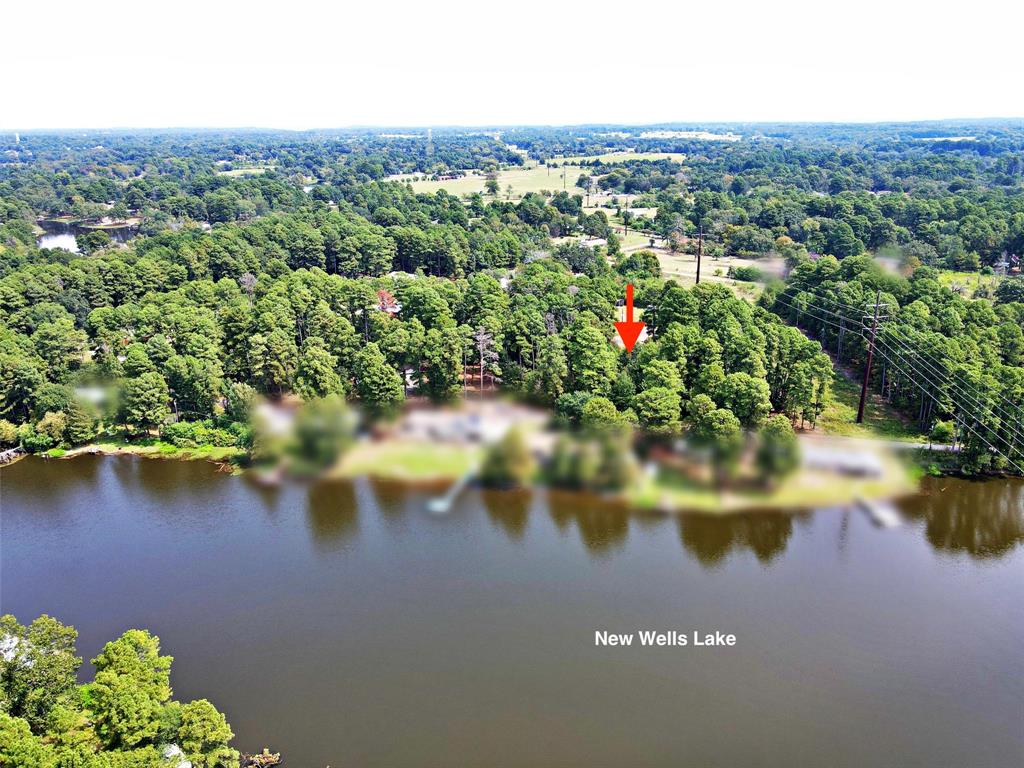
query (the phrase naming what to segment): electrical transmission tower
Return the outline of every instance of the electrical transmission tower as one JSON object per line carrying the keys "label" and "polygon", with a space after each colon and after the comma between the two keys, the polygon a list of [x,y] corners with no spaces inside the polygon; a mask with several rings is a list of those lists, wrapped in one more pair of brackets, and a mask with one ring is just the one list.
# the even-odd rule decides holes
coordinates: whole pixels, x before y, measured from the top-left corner
{"label": "electrical transmission tower", "polygon": [[856,421],[859,424],[863,422],[865,408],[875,346],[876,337],[879,320],[884,318],[880,318],[880,309],[882,305],[880,302],[881,292],[879,288],[876,293],[876,297],[870,332],[870,335],[865,368]]}

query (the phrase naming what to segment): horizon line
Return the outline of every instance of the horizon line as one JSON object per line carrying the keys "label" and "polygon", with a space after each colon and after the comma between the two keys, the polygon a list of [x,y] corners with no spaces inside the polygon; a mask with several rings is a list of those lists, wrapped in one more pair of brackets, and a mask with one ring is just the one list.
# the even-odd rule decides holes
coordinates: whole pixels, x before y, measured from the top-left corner
{"label": "horizon line", "polygon": [[162,131],[248,131],[303,133],[337,131],[359,131],[387,129],[469,129],[484,130],[503,129],[556,128],[561,129],[607,127],[636,128],[674,126],[700,127],[705,126],[848,126],[874,126],[958,123],[1024,122],[1024,116],[988,116],[874,120],[702,120],[634,122],[530,123],[358,123],[344,125],[329,125],[298,128],[251,125],[196,125],[132,126],[128,125],[61,127],[14,127],[0,126],[0,133],[42,133]]}

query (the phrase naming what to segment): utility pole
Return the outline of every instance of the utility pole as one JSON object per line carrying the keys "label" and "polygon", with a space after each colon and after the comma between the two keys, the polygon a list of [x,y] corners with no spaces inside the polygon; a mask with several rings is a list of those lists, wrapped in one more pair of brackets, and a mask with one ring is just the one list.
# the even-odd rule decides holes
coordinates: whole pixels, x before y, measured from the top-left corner
{"label": "utility pole", "polygon": [[869,382],[879,314],[880,304],[880,296],[881,292],[879,288],[876,293],[876,299],[867,356],[866,364],[861,391],[857,417],[856,421],[858,424],[863,422],[868,386]]}
{"label": "utility pole", "polygon": [[702,223],[699,226],[699,233],[697,257],[696,278],[696,284],[700,284],[700,277],[702,253],[703,234]]}

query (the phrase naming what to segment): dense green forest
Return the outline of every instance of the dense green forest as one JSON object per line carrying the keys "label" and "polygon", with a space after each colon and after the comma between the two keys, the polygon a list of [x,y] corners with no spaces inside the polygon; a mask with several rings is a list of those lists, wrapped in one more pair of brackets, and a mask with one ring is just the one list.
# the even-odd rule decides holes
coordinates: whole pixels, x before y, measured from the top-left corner
{"label": "dense green forest", "polygon": [[1020,405],[1024,400],[1024,303],[1020,302],[1020,277],[1001,285],[996,301],[965,298],[939,284],[934,268],[920,266],[907,277],[886,272],[867,255],[838,260],[832,257],[796,265],[785,288],[768,290],[761,303],[810,332],[843,363],[861,371],[866,363],[869,329],[874,320],[876,299],[880,302],[875,365],[872,369],[872,385],[940,442],[961,442],[960,467],[969,472],[1000,471],[1020,472],[1024,464],[1024,424]]}
{"label": "dense green forest", "polygon": [[132,629],[107,644],[91,662],[95,669],[93,681],[79,686],[76,677],[83,658],[76,656],[77,631],[44,614],[25,627],[10,615],[0,616],[0,765],[22,768],[148,768],[187,760],[198,768],[238,768],[239,753],[227,745],[234,736],[223,715],[206,699],[183,703],[173,700],[170,682],[171,657],[160,653],[159,639],[142,630]]}
{"label": "dense green forest", "polygon": [[[1024,279],[1016,274],[1024,247],[1024,126],[983,123],[856,126],[699,126],[704,131],[733,134],[725,141],[686,135],[694,126],[414,130],[312,132],[152,132],[7,135],[0,146],[0,447],[52,454],[103,439],[160,439],[171,446],[233,448],[257,460],[271,451],[252,416],[259,400],[301,399],[296,438],[314,461],[323,450],[323,424],[351,438],[353,406],[367,425],[396,414],[409,399],[444,403],[497,392],[545,407],[564,432],[545,471],[553,484],[606,492],[630,483],[629,442],[645,450],[675,447],[679,438],[710,459],[725,484],[751,444],[763,478],[779,477],[796,466],[795,430],[815,425],[826,408],[834,375],[861,376],[875,329],[870,388],[936,442],[956,445],[946,468],[970,473],[1021,472],[1024,465]],[[197,766],[237,766],[230,727],[209,701],[174,702],[169,683],[170,659],[147,632],[129,630],[94,658],[95,679],[79,686],[75,631],[44,615],[26,627],[8,615],[0,619],[0,765],[105,768],[166,764],[171,746]],[[564,168],[572,189],[511,195],[419,193],[396,173],[435,177],[518,167],[537,161]],[[699,248],[709,257],[737,256],[784,264],[785,279],[765,280],[759,266],[738,266],[733,275],[764,283],[757,298],[744,298],[722,283],[685,284],[663,276],[662,261]],[[515,429],[487,456],[480,477],[497,485],[532,473],[530,450]],[[649,336],[630,353],[613,342],[627,283],[632,286]],[[77,252],[37,245],[46,224],[77,226]],[[625,243],[625,227],[663,238],[656,251]],[[973,273],[975,289],[948,287],[941,270]],[[665,157],[607,156],[626,149]]]}
{"label": "dense green forest", "polygon": [[[248,416],[257,396],[346,397],[372,416],[392,414],[409,396],[448,402],[468,387],[503,390],[553,408],[564,423],[620,419],[654,440],[685,434],[713,446],[764,426],[771,414],[812,425],[822,410],[832,373],[829,357],[784,319],[813,333],[845,364],[861,364],[861,328],[835,339],[832,327],[784,304],[788,297],[799,309],[839,292],[843,305],[823,304],[823,313],[865,308],[873,288],[883,287],[890,316],[882,340],[930,348],[928,363],[941,360],[934,399],[882,367],[884,394],[928,429],[945,420],[975,440],[964,466],[973,471],[1009,468],[985,442],[1019,453],[1012,420],[984,410],[966,417],[967,403],[947,395],[959,375],[973,398],[997,389],[1015,403],[1021,353],[1020,277],[1005,279],[994,302],[962,297],[938,283],[932,266],[1004,272],[1024,248],[1024,129],[1009,123],[972,125],[860,126],[733,126],[738,142],[658,136],[686,127],[539,129],[286,133],[146,132],[4,137],[0,165],[0,442],[36,451],[89,442],[101,431],[138,435],[158,430],[172,443],[253,446]],[[693,250],[695,233],[704,233],[709,255],[781,256],[792,269],[789,285],[754,306],[719,285],[685,287],[662,277],[657,256],[647,251],[621,253],[612,218],[629,223],[629,206],[656,208],[655,216],[631,224],[665,237],[668,250]],[[432,175],[521,164],[528,158],[548,161],[624,148],[685,154],[677,159],[582,160],[572,192],[527,193],[516,200],[481,194],[418,193],[387,176],[406,171]],[[652,339],[628,355],[611,344],[626,282],[633,283]],[[79,253],[37,247],[37,223],[59,215],[96,228],[78,234]],[[588,194],[598,190],[631,197],[619,210],[584,210]],[[886,275],[866,253],[894,256],[905,276]],[[125,223],[139,234],[126,243],[112,242],[105,228]],[[88,395],[109,386],[119,394],[105,400]],[[582,245],[582,236],[603,238],[604,244]]]}

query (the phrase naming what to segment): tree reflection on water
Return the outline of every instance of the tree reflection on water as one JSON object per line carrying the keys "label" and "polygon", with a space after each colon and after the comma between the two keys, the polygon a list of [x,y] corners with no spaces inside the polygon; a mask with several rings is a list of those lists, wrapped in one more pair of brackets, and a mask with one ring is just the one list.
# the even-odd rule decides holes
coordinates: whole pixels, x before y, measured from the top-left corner
{"label": "tree reflection on water", "polygon": [[521,540],[525,532],[530,511],[532,493],[528,490],[517,490],[513,491],[482,491],[482,499],[489,519],[513,540]]}
{"label": "tree reflection on water", "polygon": [[[920,522],[926,539],[935,550],[964,553],[975,558],[997,558],[1024,542],[1024,480],[970,481],[951,478],[928,478],[922,484],[922,493],[899,504],[906,520]],[[547,513],[559,531],[575,531],[591,556],[604,557],[621,549],[629,538],[630,526],[670,519],[638,511],[597,495],[555,490],[542,493],[523,491],[483,491],[465,497],[448,518],[470,513],[482,506],[488,520],[512,541],[522,542],[528,532],[531,513]],[[797,524],[810,521],[813,513],[786,513],[778,510],[728,514],[680,514],[674,520],[683,549],[705,567],[716,567],[733,554],[752,553],[762,565],[774,562],[785,552]],[[321,482],[308,489],[308,520],[319,549],[336,550],[358,532],[358,509],[363,497],[350,482]],[[369,481],[367,488],[377,510],[390,528],[411,511],[421,509],[433,492],[380,481]]]}
{"label": "tree reflection on water", "polygon": [[1024,543],[1024,480],[1006,479],[999,481],[973,481],[950,478],[928,478],[922,484],[922,493],[904,502],[903,511],[912,518],[923,521],[926,538],[934,549],[965,553],[979,559],[999,557]]}
{"label": "tree reflection on water", "polygon": [[559,491],[552,491],[548,497],[549,512],[552,519],[560,530],[566,531],[571,525],[575,525],[584,544],[591,553],[601,555],[612,551],[623,545],[628,536],[630,514],[625,507],[589,494]]}
{"label": "tree reflection on water", "polygon": [[358,507],[352,482],[344,481],[315,483],[308,489],[307,517],[315,546],[322,551],[337,551],[359,531]]}
{"label": "tree reflection on water", "polygon": [[732,552],[752,551],[760,562],[767,564],[784,552],[792,534],[795,515],[770,512],[757,512],[714,516],[695,514],[680,516],[678,522],[680,539],[685,549],[691,553],[704,565],[711,566],[719,564]]}

